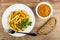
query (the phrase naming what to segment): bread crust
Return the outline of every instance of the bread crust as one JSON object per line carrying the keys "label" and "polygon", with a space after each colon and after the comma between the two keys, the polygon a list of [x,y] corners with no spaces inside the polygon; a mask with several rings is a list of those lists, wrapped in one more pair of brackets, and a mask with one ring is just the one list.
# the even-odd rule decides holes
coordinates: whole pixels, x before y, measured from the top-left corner
{"label": "bread crust", "polygon": [[[38,30],[37,33],[43,35],[47,35],[48,34],[55,29],[57,21],[55,17],[51,17],[48,21],[41,26]],[[54,22],[54,23],[53,24],[53,22]]]}

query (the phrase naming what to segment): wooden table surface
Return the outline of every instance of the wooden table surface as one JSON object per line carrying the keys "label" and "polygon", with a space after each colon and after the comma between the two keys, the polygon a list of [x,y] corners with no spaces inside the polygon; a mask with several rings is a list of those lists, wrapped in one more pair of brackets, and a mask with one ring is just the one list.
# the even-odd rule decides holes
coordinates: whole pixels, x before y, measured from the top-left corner
{"label": "wooden table surface", "polygon": [[[60,0],[0,0],[0,40],[60,40]],[[36,32],[39,27],[41,27],[41,25],[42,25],[48,20],[43,20],[38,18],[35,12],[36,5],[40,2],[44,2],[42,1],[48,2],[53,6],[54,12],[53,10],[53,15],[51,16],[56,17],[57,21],[57,23],[56,27],[52,32],[47,35],[40,35],[34,36],[36,37],[25,35],[27,36],[21,37],[17,37],[19,38],[11,36],[7,33],[5,32],[3,28],[2,24],[1,20],[2,22],[2,17],[3,13],[7,7],[9,7],[11,5],[18,3],[22,3],[29,6],[33,11],[36,19],[35,26],[31,32],[37,33]]]}

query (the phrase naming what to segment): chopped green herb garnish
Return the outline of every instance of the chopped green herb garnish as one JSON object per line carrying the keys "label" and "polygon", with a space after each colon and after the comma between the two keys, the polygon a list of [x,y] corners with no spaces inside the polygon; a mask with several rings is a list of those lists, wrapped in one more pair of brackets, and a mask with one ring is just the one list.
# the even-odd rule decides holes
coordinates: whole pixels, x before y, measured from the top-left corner
{"label": "chopped green herb garnish", "polygon": [[32,26],[31,25],[32,22],[28,22],[28,25]]}
{"label": "chopped green herb garnish", "polygon": [[18,24],[18,25],[20,29],[24,28],[28,26],[32,26],[31,25],[32,22],[29,22],[29,19],[25,19],[23,22],[19,23]]}

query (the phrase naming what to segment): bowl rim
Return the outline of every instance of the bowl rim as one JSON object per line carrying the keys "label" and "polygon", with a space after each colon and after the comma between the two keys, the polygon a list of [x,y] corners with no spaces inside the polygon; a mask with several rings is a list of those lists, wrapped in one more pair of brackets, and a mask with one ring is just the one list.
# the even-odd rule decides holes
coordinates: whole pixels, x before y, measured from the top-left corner
{"label": "bowl rim", "polygon": [[[47,2],[40,2],[39,4],[38,2],[38,6],[37,4],[35,11],[36,9],[36,13],[39,18],[43,19],[47,19],[51,17],[53,13],[53,8],[51,4]],[[50,7],[51,11],[49,15],[47,17],[43,17],[38,14],[37,10],[38,8],[41,4],[46,4]]]}

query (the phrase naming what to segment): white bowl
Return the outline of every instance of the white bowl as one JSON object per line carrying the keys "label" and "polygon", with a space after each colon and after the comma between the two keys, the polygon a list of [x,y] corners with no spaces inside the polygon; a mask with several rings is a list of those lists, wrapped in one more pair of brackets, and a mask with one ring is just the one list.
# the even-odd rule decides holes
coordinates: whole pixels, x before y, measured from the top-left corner
{"label": "white bowl", "polygon": [[[39,3],[36,7],[36,13],[39,18],[43,19],[47,19],[51,17],[53,13],[53,7],[51,6],[52,5],[47,2],[43,2]],[[50,14],[46,17],[43,17],[38,14],[37,10],[38,8],[41,4],[45,4],[49,6],[51,10]]]}
{"label": "white bowl", "polygon": [[[8,34],[7,29],[8,31],[8,21],[7,20],[9,19],[7,19],[11,12],[12,11],[21,10],[25,10],[28,14],[30,17],[30,19],[32,23],[32,25],[27,27],[24,31],[21,32],[25,32],[29,33],[33,28],[35,23],[35,19],[33,11],[27,6],[23,4],[15,4],[7,8],[3,14],[2,19],[2,24],[4,29]],[[13,34],[9,34],[16,37],[20,37],[26,35],[24,34],[19,33],[15,33]]]}

